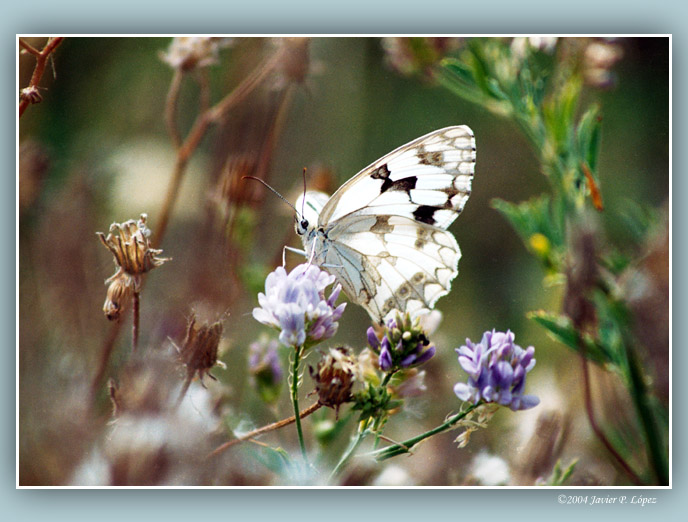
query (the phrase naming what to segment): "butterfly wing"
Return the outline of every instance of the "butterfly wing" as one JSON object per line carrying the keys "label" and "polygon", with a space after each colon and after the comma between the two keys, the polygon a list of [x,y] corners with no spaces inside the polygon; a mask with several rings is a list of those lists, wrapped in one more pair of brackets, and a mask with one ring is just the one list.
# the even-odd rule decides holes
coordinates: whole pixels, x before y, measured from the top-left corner
{"label": "butterfly wing", "polygon": [[330,243],[325,259],[326,269],[337,277],[348,296],[366,309],[378,323],[392,310],[407,311],[415,315],[431,310],[438,298],[448,293],[453,279],[458,274],[459,248],[452,234],[445,230],[461,212],[470,193],[475,164],[475,141],[471,130],[464,125],[438,130],[402,146],[364,169],[342,186],[326,203],[319,215],[319,227],[325,228]]}
{"label": "butterfly wing", "polygon": [[476,158],[474,135],[468,126],[453,126],[432,132],[396,149],[359,172],[335,192],[320,213],[319,224],[323,226],[350,215],[400,214],[426,224],[447,228],[460,213],[470,193]]}

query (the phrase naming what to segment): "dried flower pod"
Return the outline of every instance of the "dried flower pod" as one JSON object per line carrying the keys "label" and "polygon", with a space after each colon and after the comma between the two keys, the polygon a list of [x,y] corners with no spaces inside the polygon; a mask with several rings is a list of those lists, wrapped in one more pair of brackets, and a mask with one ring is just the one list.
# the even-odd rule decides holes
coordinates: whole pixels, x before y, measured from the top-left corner
{"label": "dried flower pod", "polygon": [[320,404],[334,409],[337,414],[340,405],[353,400],[351,392],[356,379],[357,367],[356,359],[346,347],[338,347],[329,351],[318,364],[316,370],[309,366],[309,372],[315,384],[315,390],[318,395],[318,400]]}
{"label": "dried flower pod", "polygon": [[121,224],[113,222],[107,237],[101,232],[96,233],[103,244],[113,254],[115,263],[118,268],[116,273],[104,282],[109,285],[103,310],[107,318],[111,320],[118,319],[127,305],[132,294],[140,291],[141,281],[141,275],[161,265],[171,259],[156,257],[163,251],[151,248],[149,238],[151,233],[146,225],[147,215],[143,213],[138,221],[130,220]]}
{"label": "dried flower pod", "polygon": [[110,283],[107,290],[106,299],[103,307],[103,311],[109,320],[118,320],[128,305],[133,293],[133,279],[124,272],[119,271],[116,275],[109,279]]}
{"label": "dried flower pod", "polygon": [[[121,224],[115,222],[111,225],[107,237],[101,232],[96,233],[105,247],[109,249],[115,258],[115,262],[119,269],[136,278],[141,275],[161,265],[171,259],[155,257],[161,254],[162,250],[152,248],[149,239],[151,232],[146,226],[147,214],[143,213],[138,221],[129,220]],[[136,288],[140,282],[135,279]],[[112,279],[119,275],[115,274]]]}
{"label": "dried flower pod", "polygon": [[202,377],[207,374],[210,378],[215,379],[209,372],[216,364],[222,364],[218,362],[218,349],[223,330],[223,324],[219,320],[211,324],[206,322],[199,323],[194,312],[189,320],[185,339],[180,350],[179,356],[181,360],[187,368],[189,377],[198,374],[202,381]]}

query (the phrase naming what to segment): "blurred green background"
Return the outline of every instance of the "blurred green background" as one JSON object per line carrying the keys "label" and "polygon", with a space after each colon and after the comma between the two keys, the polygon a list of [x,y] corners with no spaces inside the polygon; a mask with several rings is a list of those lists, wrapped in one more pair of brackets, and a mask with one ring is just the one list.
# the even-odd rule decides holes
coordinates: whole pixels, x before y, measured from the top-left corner
{"label": "blurred green background", "polygon": [[[333,189],[380,156],[421,135],[444,126],[468,124],[477,140],[477,165],[472,194],[464,212],[451,227],[464,253],[450,294],[437,303],[445,318],[434,339],[439,353],[428,366],[428,391],[390,424],[388,436],[401,439],[438,424],[459,405],[451,386],[464,377],[453,350],[469,338],[477,342],[485,330],[513,330],[520,346],[535,345],[538,363],[528,387],[544,401],[540,408],[566,413],[572,425],[564,457],[581,459],[582,483],[616,482],[616,474],[581,416],[579,360],[524,316],[529,310],[559,309],[563,288],[543,286],[543,271],[506,222],[489,204],[494,197],[519,202],[549,189],[531,149],[514,125],[458,98],[426,78],[401,75],[388,64],[380,38],[314,38],[308,43],[307,76],[291,88],[287,104],[282,96],[284,79],[275,74],[210,129],[193,156],[161,247],[174,260],[149,275],[142,297],[141,342],[143,350],[159,350],[170,338],[180,342],[192,307],[230,313],[225,322],[222,360],[229,368],[212,372],[221,381],[208,383],[233,418],[248,418],[257,425],[290,415],[286,388],[277,414],[262,404],[249,385],[246,347],[265,329],[250,316],[265,277],[280,261],[283,244],[298,245],[289,208],[270,195],[240,186],[228,194],[220,189],[236,157],[266,160],[265,178],[292,202],[302,188],[302,168],[308,167],[308,182]],[[20,259],[19,424],[20,484],[64,484],[100,438],[109,410],[104,382],[94,411],[87,407],[89,388],[111,327],[102,312],[106,278],[113,274],[111,257],[94,235],[110,225],[148,213],[153,239],[176,156],[163,118],[172,69],[159,57],[169,46],[170,38],[67,38],[58,49],[43,79],[43,102],[29,107],[20,120]],[[608,240],[623,247],[629,233],[621,216],[632,201],[658,208],[669,203],[669,42],[667,38],[621,38],[624,55],[615,68],[617,80],[614,89],[586,91],[585,102],[599,102],[603,118],[599,177],[606,210],[601,216]],[[414,457],[396,462],[420,484],[443,485],[460,482],[471,459],[482,450],[514,458],[531,434],[538,411],[514,414],[500,413],[488,429],[479,431],[465,450],[455,451],[451,434],[423,446]],[[208,69],[212,103],[217,102],[280,44],[276,39],[236,39]],[[369,319],[363,309],[350,305],[331,344],[363,348]],[[198,88],[191,71],[183,83],[177,115],[184,135],[199,111]],[[115,377],[130,355],[130,336],[126,325],[116,341],[107,374]],[[241,478],[248,483],[266,483],[260,467],[248,452],[240,462],[253,472]],[[31,56],[20,57],[19,89],[28,84],[34,62]],[[277,113],[285,116],[278,133],[269,133]],[[293,254],[286,255],[289,267],[302,261]],[[266,135],[275,136],[274,147],[265,145]],[[292,433],[286,433],[283,444],[293,445]],[[304,376],[304,390],[310,390],[310,377]],[[29,39],[40,49],[42,39]]]}

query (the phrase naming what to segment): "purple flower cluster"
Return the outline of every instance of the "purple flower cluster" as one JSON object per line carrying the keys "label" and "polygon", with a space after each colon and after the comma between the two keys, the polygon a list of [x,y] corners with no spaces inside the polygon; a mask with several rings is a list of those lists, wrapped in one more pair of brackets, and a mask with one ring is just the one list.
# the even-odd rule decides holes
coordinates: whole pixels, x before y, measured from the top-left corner
{"label": "purple flower cluster", "polygon": [[390,372],[399,369],[405,369],[422,364],[434,356],[436,350],[419,327],[418,322],[412,323],[408,316],[398,318],[389,318],[386,324],[386,331],[381,341],[378,338],[374,328],[370,327],[367,331],[368,342],[370,346],[379,356],[379,367],[384,372]]}
{"label": "purple flower cluster", "polygon": [[335,277],[321,270],[315,265],[302,264],[295,267],[288,275],[284,267],[279,267],[267,276],[265,286],[265,294],[259,292],[258,299],[260,307],[254,308],[253,315],[256,320],[280,330],[279,339],[284,345],[293,347],[310,346],[333,336],[338,328],[338,321],[341,317],[345,308],[345,303],[335,307],[335,302],[341,290],[341,285],[336,285],[329,297],[325,298],[325,289],[335,281]]}
{"label": "purple flower cluster", "polygon": [[454,391],[459,398],[477,403],[481,400],[506,406],[515,411],[529,409],[540,403],[539,397],[531,395],[524,395],[526,375],[535,365],[534,350],[532,346],[525,350],[514,343],[515,335],[511,332],[497,332],[493,330],[485,333],[479,344],[473,344],[468,338],[465,345],[457,349],[459,363],[469,376],[468,382],[455,384]]}

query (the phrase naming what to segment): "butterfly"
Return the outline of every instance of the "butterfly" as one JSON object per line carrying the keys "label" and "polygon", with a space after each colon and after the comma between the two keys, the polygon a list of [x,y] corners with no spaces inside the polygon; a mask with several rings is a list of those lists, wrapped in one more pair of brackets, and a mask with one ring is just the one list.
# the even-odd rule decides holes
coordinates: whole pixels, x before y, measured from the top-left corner
{"label": "butterfly", "polygon": [[396,149],[362,170],[339,188],[330,198],[326,193],[310,191],[300,196],[295,206],[302,211],[296,217],[295,228],[303,243],[304,251],[299,251],[336,278],[351,301],[363,307],[375,322],[381,323],[394,311],[407,312],[414,316],[429,312],[439,298],[447,294],[456,275],[461,252],[454,237],[447,229],[463,209],[470,195],[476,160],[475,136],[469,127],[462,125],[440,129],[418,138]]}

